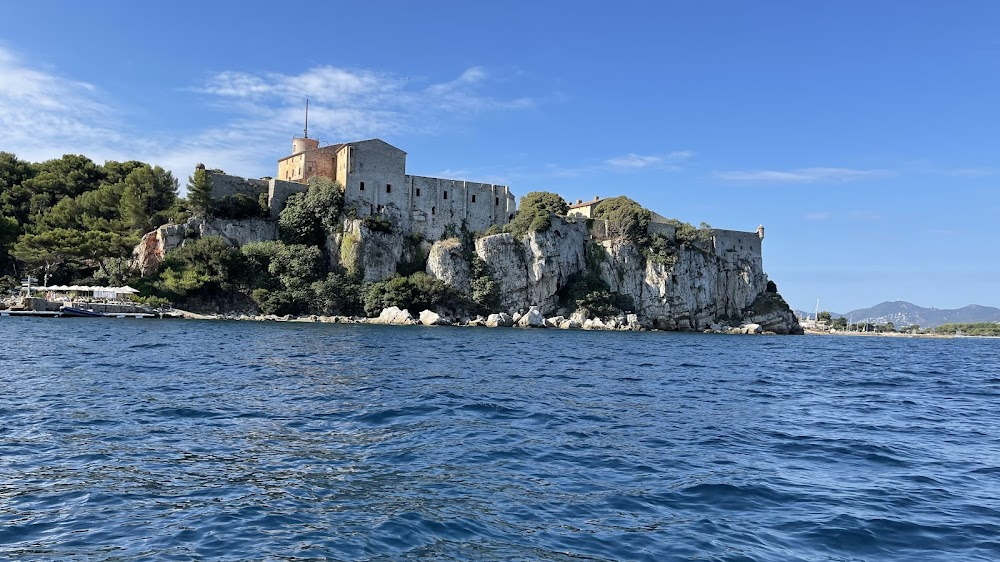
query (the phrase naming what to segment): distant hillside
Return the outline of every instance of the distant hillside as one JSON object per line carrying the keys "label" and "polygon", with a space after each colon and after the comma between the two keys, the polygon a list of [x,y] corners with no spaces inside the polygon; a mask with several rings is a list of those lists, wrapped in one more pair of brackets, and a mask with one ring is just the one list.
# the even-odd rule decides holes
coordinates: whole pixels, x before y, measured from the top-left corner
{"label": "distant hillside", "polygon": [[[973,304],[957,309],[947,309],[927,308],[903,301],[887,301],[872,307],[854,310],[843,314],[831,313],[834,318],[842,316],[850,319],[853,323],[866,322],[878,324],[892,322],[897,328],[916,324],[924,328],[931,328],[947,323],[990,322],[1000,322],[1000,309]],[[795,310],[798,316],[806,312]]]}

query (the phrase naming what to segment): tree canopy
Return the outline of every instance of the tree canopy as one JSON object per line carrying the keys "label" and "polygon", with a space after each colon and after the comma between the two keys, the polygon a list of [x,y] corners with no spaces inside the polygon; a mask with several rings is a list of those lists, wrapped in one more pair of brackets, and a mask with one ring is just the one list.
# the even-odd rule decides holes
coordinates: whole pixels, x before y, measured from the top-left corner
{"label": "tree canopy", "polygon": [[530,192],[520,199],[518,209],[513,219],[504,227],[504,231],[512,233],[516,237],[520,237],[530,232],[544,232],[551,226],[551,214],[564,215],[568,212],[568,204],[561,196],[550,192]]}

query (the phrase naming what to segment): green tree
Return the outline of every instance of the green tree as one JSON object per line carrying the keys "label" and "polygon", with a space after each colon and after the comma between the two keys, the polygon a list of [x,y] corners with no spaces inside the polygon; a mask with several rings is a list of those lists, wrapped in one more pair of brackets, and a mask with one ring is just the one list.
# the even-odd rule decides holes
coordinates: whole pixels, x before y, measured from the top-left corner
{"label": "green tree", "polygon": [[634,201],[624,196],[602,200],[594,209],[593,213],[594,219],[601,219],[606,221],[609,235],[621,241],[626,240],[642,244],[648,240],[647,230],[651,219],[650,212]]}
{"label": "green tree", "polygon": [[173,205],[177,197],[178,183],[171,173],[159,166],[153,167],[143,165],[132,170],[125,178],[120,203],[120,214],[127,227],[138,233],[144,233],[166,222],[164,212]]}
{"label": "green tree", "polygon": [[207,218],[210,214],[213,200],[212,195],[212,188],[211,181],[207,173],[203,164],[198,164],[193,175],[188,177],[187,190],[187,199],[189,208],[198,216]]}
{"label": "green tree", "polygon": [[288,244],[301,244],[324,247],[327,236],[336,231],[338,218],[343,209],[343,189],[338,183],[317,176],[309,179],[309,188],[305,193],[294,194],[288,198],[286,205],[279,216],[279,230],[281,239]]}
{"label": "green tree", "polygon": [[242,254],[219,237],[208,236],[189,242],[167,254],[160,265],[157,276],[153,283],[157,289],[174,296],[188,296],[196,293],[210,296],[228,292],[237,291],[244,281],[245,272],[244,259]]}
{"label": "green tree", "polygon": [[509,232],[519,238],[530,232],[544,232],[551,226],[551,214],[565,215],[568,210],[568,205],[564,199],[555,193],[545,192],[531,192],[520,199],[519,206],[513,220],[504,227],[504,231]]}
{"label": "green tree", "polygon": [[831,312],[825,311],[820,311],[817,315],[817,320],[823,322],[830,322],[832,318]]}
{"label": "green tree", "polygon": [[364,313],[362,298],[362,288],[356,277],[350,275],[330,273],[325,279],[313,283],[311,287],[314,294],[313,310],[318,314],[329,315],[358,315]]}
{"label": "green tree", "polygon": [[43,276],[43,285],[48,285],[50,279],[66,261],[76,256],[82,244],[82,237],[79,231],[68,229],[52,229],[36,234],[26,234],[20,237],[13,246],[12,255],[20,261],[25,263],[31,272],[38,272]]}

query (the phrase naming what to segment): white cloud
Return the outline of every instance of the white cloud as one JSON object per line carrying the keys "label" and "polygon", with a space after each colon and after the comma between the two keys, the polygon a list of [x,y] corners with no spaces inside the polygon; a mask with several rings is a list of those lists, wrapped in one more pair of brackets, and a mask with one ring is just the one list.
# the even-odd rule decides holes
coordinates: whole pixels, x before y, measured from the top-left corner
{"label": "white cloud", "polygon": [[120,134],[115,130],[111,108],[97,99],[98,91],[93,85],[27,67],[14,53],[0,48],[0,129],[3,133],[3,150],[17,150],[19,157],[45,159],[67,152],[80,152],[79,146],[102,145],[119,140]]}
{"label": "white cloud", "polygon": [[695,153],[689,150],[683,150],[660,155],[642,155],[631,153],[606,160],[605,165],[613,169],[626,170],[634,170],[656,166],[665,167],[672,169],[678,169],[678,163],[693,157]]}
{"label": "white cloud", "polygon": [[715,173],[715,177],[724,181],[738,183],[840,183],[854,181],[870,177],[889,175],[886,170],[866,170],[831,167],[816,167],[812,168],[802,168],[784,171],[774,170],[724,171]]}
{"label": "white cloud", "polygon": [[22,159],[39,161],[71,153],[83,153],[96,161],[138,159],[166,167],[183,182],[198,161],[237,175],[257,176],[273,174],[276,160],[289,150],[290,135],[299,133],[307,94],[310,100],[309,136],[331,142],[414,133],[433,133],[454,124],[455,120],[470,118],[487,111],[514,111],[534,107],[537,101],[524,97],[505,99],[487,93],[494,80],[485,68],[471,67],[452,80],[438,83],[370,70],[320,66],[295,74],[224,71],[214,74],[190,90],[201,95],[209,109],[219,109],[219,117],[205,116],[206,128],[181,135],[146,130],[139,133],[115,117],[119,108],[100,87],[35,68],[11,51],[0,47],[0,149],[14,152]]}

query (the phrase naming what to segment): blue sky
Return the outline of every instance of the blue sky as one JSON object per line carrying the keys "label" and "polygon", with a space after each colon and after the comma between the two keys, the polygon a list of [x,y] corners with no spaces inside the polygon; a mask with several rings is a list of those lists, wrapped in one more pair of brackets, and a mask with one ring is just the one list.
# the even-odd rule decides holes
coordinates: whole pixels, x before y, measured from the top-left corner
{"label": "blue sky", "polygon": [[409,173],[508,183],[517,196],[535,190],[554,191],[573,201],[624,194],[667,217],[747,231],[765,224],[764,266],[792,307],[843,312],[896,298],[943,309],[977,303],[1000,307],[1000,36],[1000,3],[983,0],[962,2],[490,2],[356,2],[313,3],[308,10],[293,4],[253,2],[47,2],[44,9],[25,2],[5,2],[0,33],[0,148],[35,162],[73,152],[104,159],[138,159],[169,167],[183,182],[198,161],[236,175],[269,176],[302,127],[304,97],[311,99],[310,135],[325,143],[379,137],[407,151]]}

